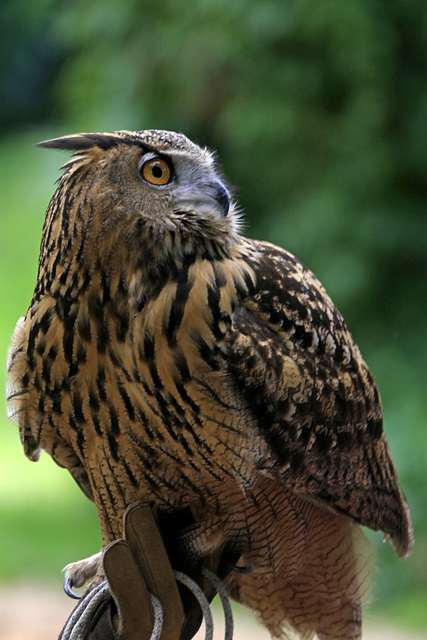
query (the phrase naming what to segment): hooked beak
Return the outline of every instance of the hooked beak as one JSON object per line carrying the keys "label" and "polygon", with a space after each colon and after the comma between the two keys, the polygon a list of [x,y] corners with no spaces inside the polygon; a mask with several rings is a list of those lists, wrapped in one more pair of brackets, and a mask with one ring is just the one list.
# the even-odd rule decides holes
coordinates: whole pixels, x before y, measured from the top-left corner
{"label": "hooked beak", "polygon": [[224,217],[226,217],[229,211],[230,205],[230,198],[227,190],[224,185],[220,182],[216,182],[214,185],[214,199],[218,204],[220,208],[221,214]]}

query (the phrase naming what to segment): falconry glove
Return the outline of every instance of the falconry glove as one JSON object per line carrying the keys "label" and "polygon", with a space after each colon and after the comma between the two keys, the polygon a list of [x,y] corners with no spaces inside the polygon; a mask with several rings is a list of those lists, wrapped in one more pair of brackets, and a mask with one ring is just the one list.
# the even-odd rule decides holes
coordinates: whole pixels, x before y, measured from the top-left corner
{"label": "falconry glove", "polygon": [[[69,618],[58,640],[73,640],[74,629],[80,624],[78,637],[93,640],[150,640],[157,625],[162,625],[161,632],[157,637],[167,640],[190,640],[197,631],[202,618],[197,600],[186,594],[184,607],[176,580],[160,533],[150,507],[141,503],[135,503],[128,508],[124,517],[124,531],[125,539],[115,541],[106,548],[103,555],[103,567],[108,583],[108,588],[90,587]],[[209,602],[215,596],[215,589],[200,574],[198,578]],[[99,604],[88,611],[90,602],[96,590]],[[84,623],[77,614],[78,609],[83,609]],[[109,592],[114,599],[109,599]]]}

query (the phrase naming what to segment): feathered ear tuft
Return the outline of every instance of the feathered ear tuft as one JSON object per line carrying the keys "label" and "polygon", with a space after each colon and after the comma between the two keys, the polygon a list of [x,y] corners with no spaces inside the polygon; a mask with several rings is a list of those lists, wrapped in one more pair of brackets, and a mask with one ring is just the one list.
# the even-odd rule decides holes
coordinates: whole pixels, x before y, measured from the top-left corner
{"label": "feathered ear tuft", "polygon": [[95,146],[105,150],[124,141],[124,138],[114,133],[83,133],[81,134],[76,134],[43,141],[35,145],[40,147],[76,151],[89,149]]}

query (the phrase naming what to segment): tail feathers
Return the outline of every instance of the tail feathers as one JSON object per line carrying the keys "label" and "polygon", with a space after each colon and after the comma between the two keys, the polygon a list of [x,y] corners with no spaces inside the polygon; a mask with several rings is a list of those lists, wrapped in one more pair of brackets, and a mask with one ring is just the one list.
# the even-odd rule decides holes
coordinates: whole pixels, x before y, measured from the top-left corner
{"label": "tail feathers", "polygon": [[[291,494],[283,494],[283,505],[298,515],[299,533],[304,539],[304,544],[295,547],[292,543],[295,532],[282,530],[277,537],[272,533],[273,529],[267,521],[258,524],[254,537],[268,542],[271,564],[260,567],[254,563],[254,572],[249,574],[232,574],[226,579],[231,597],[253,610],[270,632],[273,638],[310,640],[317,634],[318,640],[359,640],[361,636],[361,609],[369,594],[369,577],[373,570],[372,551],[359,527],[348,520]],[[299,556],[292,558],[295,571],[289,571],[290,562],[288,556],[290,552]]]}

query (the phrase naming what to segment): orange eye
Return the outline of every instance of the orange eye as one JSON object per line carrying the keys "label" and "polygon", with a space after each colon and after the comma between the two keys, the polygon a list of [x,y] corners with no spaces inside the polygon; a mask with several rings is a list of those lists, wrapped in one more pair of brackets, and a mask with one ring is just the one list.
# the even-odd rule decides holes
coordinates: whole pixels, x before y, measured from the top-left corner
{"label": "orange eye", "polygon": [[166,185],[170,181],[171,177],[171,171],[169,166],[163,159],[157,158],[148,160],[145,164],[143,164],[141,172],[143,177],[148,183],[159,186]]}

